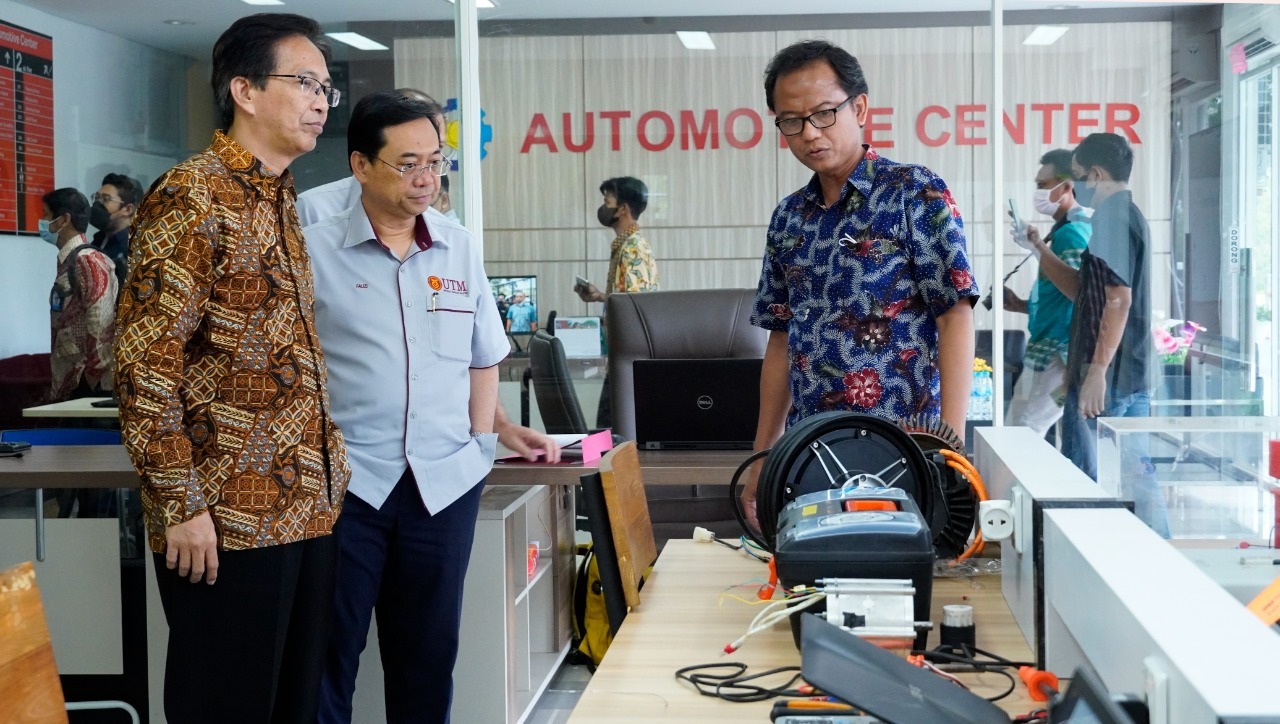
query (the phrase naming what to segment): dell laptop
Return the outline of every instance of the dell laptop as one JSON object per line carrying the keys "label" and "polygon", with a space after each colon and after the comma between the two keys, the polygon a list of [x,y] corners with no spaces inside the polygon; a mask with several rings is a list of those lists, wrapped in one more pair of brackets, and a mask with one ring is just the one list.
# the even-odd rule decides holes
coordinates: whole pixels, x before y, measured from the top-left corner
{"label": "dell laptop", "polygon": [[762,359],[757,358],[718,358],[714,359],[666,359],[638,360],[633,363],[633,392],[636,438],[640,449],[657,450],[693,449],[704,450],[751,450],[754,441],[759,407],[759,384]]}

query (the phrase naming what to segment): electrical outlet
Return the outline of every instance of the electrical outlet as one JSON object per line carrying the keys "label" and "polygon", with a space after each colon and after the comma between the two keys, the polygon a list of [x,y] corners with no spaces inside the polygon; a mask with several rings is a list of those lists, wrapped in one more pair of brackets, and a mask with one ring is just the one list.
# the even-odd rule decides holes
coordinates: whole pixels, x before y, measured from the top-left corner
{"label": "electrical outlet", "polygon": [[989,500],[980,502],[979,512],[980,529],[984,538],[991,541],[1000,541],[1011,537],[1014,532],[1014,514],[1011,502],[1007,500]]}

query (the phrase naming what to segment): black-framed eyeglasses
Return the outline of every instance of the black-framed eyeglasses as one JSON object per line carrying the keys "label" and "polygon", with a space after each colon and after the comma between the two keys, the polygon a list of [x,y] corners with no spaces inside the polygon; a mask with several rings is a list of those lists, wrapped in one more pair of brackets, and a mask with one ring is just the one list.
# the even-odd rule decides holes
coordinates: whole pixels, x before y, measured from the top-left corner
{"label": "black-framed eyeglasses", "polygon": [[294,79],[298,81],[303,95],[310,93],[324,96],[329,107],[335,107],[340,103],[341,91],[330,85],[326,85],[315,79],[307,76],[292,74],[267,74],[267,78]]}
{"label": "black-framed eyeglasses", "polygon": [[100,203],[105,204],[114,202],[118,202],[122,203],[122,199],[114,197],[109,194],[95,193],[90,197],[91,203]]}
{"label": "black-framed eyeglasses", "polygon": [[436,177],[447,175],[450,165],[449,159],[442,158],[431,161],[425,164],[409,163],[395,165],[375,156],[374,158],[399,173],[404,180],[416,180],[429,170]]}
{"label": "black-framed eyeglasses", "polygon": [[802,132],[806,121],[816,128],[820,129],[833,126],[837,119],[837,113],[854,98],[850,96],[843,102],[833,108],[815,112],[806,116],[791,117],[775,120],[774,124],[783,135],[790,136],[796,135]]}

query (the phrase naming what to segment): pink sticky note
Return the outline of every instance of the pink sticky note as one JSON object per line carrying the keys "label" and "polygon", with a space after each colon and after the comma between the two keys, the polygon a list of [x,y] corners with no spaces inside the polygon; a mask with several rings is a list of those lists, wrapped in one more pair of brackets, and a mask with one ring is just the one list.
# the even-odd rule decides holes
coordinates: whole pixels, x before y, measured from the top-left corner
{"label": "pink sticky note", "polygon": [[613,447],[611,429],[607,429],[591,434],[582,439],[581,446],[584,465],[590,465],[599,460],[602,455]]}

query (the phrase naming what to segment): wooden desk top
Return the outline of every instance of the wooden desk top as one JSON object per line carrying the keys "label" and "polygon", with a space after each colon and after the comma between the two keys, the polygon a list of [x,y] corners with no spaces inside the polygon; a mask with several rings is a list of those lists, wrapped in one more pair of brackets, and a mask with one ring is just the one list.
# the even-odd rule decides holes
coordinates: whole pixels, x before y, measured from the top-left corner
{"label": "wooden desk top", "polygon": [[[0,458],[0,488],[102,488],[137,487],[138,479],[124,446],[34,446],[19,458]],[[642,472],[646,484],[727,484],[737,466],[747,455],[741,451],[641,451],[640,456]],[[575,485],[580,476],[595,467],[517,463],[495,464],[488,478],[489,485]]]}
{"label": "wooden desk top", "polygon": [[23,416],[30,418],[93,418],[114,419],[118,417],[118,407],[94,407],[90,404],[96,401],[110,399],[105,397],[90,397],[48,404],[24,409]]}
{"label": "wooden desk top", "polygon": [[92,445],[88,446],[33,446],[20,457],[0,457],[0,489],[27,488],[120,488],[138,487],[139,479],[123,445]]}
{"label": "wooden desk top", "polygon": [[[737,467],[750,455],[750,451],[639,451],[639,458],[645,485],[728,485]],[[557,485],[576,484],[581,475],[595,469],[595,465],[551,465],[531,463],[496,463],[489,477],[489,485],[519,484],[530,485]]]}
{"label": "wooden desk top", "polygon": [[[641,594],[641,605],[631,611],[570,717],[570,723],[597,722],[651,722],[664,719],[685,722],[767,722],[771,703],[735,704],[700,695],[688,685],[675,679],[674,672],[681,667],[702,663],[741,662],[748,664],[748,674],[800,663],[789,626],[780,625],[749,638],[737,653],[721,657],[721,649],[742,634],[759,609],[729,598],[716,602],[723,588],[766,575],[764,566],[722,546],[675,539],[668,542]],[[998,575],[975,580],[935,579],[932,620],[940,622],[942,605],[963,602],[974,606],[978,646],[1016,660],[1030,660],[1032,655],[1003,598]],[[1007,689],[1007,680],[996,673],[959,675],[976,694],[993,695]],[[1021,714],[1036,708],[1020,682],[1011,695],[996,703],[1007,712]],[[758,584],[732,592],[751,599]],[[936,646],[937,632],[933,632],[929,643]]]}

